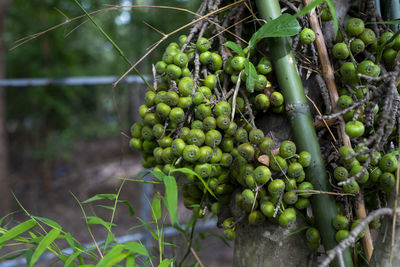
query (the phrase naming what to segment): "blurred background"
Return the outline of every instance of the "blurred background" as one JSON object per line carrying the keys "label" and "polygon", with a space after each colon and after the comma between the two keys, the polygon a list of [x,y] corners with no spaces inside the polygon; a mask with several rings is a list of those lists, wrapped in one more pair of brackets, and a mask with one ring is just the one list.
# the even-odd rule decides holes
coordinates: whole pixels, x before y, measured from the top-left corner
{"label": "blurred background", "polygon": [[[79,207],[71,193],[75,195],[82,201],[98,193],[115,193],[119,186],[119,177],[134,178],[141,169],[140,156],[129,149],[129,127],[139,119],[137,110],[143,101],[145,86],[133,70],[130,82],[122,82],[113,91],[111,83],[125,72],[129,66],[114,48],[92,23],[85,18],[65,22],[83,14],[82,10],[73,1],[53,0],[0,0],[0,217],[15,211],[11,220],[26,220],[15,198],[32,214],[56,220],[83,243],[91,241]],[[167,33],[191,21],[194,15],[178,10],[143,7],[108,9],[111,5],[158,5],[180,7],[196,12],[201,0],[80,0],[81,5],[90,12],[102,10],[94,15],[96,21],[133,63],[143,55],[147,49],[163,36],[153,28]],[[207,266],[231,266],[232,250],[216,238],[210,239],[203,253]],[[145,211],[141,211],[146,204],[142,192],[152,193],[140,184],[127,183],[123,189],[120,197],[132,202],[138,216],[147,216]],[[188,34],[187,30],[179,33],[162,44],[137,67],[143,76],[151,76],[151,64],[160,59],[164,48],[181,34]],[[129,216],[128,209],[121,207],[117,212],[115,234],[122,236],[128,234],[128,229],[138,223],[137,219]],[[106,210],[90,207],[90,211],[99,216],[109,216]],[[180,220],[189,219],[190,213],[181,206]],[[104,231],[93,229],[99,239],[106,237]],[[209,231],[220,232],[212,227]]]}

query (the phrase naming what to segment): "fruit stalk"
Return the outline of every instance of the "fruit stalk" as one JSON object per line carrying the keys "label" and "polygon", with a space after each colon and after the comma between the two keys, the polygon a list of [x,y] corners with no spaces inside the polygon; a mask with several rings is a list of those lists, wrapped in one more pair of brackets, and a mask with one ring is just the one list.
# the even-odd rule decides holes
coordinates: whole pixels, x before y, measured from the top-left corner
{"label": "fruit stalk", "polygon": [[[324,36],[321,30],[318,18],[314,8],[309,14],[309,21],[312,28],[315,33],[316,37],[315,41],[319,56],[322,68],[323,75],[327,86],[331,101],[332,109],[335,113],[337,110],[337,102],[339,98],[334,76],[334,72],[331,64],[329,58],[325,43]],[[373,248],[373,244],[369,228],[367,225],[366,233],[362,240],[364,251],[367,259],[370,260],[372,256]],[[366,210],[362,191],[360,191],[356,199],[356,212],[357,218],[362,219],[366,218]],[[339,125],[339,135],[344,145],[351,146],[350,138],[348,136],[345,132],[345,123],[342,118],[340,118]],[[312,0],[303,0],[304,4],[306,5],[312,2]]]}
{"label": "fruit stalk", "polygon": [[[311,154],[312,160],[311,164],[307,171],[307,175],[308,179],[313,185],[316,190],[326,191],[330,190],[325,168],[316,134],[300,77],[298,73],[295,61],[288,38],[278,37],[280,38],[269,38],[268,42],[279,85],[285,98],[287,112],[291,125],[295,139],[300,150],[308,151]],[[312,196],[312,205],[317,225],[321,234],[323,245],[327,251],[333,248],[337,245],[335,238],[335,230],[332,225],[332,220],[337,214],[334,198],[326,193]],[[257,0],[257,6],[262,18],[268,21],[276,18],[281,15],[281,11],[278,0]],[[353,266],[350,252],[348,248],[343,254],[343,258],[346,266]],[[334,266],[340,266],[337,259],[331,264]]]}

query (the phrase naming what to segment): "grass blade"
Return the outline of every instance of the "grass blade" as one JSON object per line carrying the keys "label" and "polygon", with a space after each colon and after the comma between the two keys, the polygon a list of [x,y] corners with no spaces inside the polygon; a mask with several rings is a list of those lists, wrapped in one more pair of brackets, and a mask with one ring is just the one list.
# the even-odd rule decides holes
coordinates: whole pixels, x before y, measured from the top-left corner
{"label": "grass blade", "polygon": [[29,267],[32,267],[43,253],[47,250],[50,245],[59,235],[61,231],[60,229],[52,229],[42,240],[39,244],[37,248],[33,254],[30,262],[29,263]]}
{"label": "grass blade", "polygon": [[10,230],[0,237],[0,248],[2,247],[4,243],[16,237],[30,229],[37,225],[36,221],[35,221],[32,219],[30,219],[16,226]]}

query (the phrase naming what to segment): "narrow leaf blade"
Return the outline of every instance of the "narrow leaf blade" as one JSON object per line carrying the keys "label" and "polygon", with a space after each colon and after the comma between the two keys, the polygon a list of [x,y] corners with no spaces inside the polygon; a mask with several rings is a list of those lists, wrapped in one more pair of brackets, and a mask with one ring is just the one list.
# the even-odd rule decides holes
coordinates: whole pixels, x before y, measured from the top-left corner
{"label": "narrow leaf blade", "polygon": [[30,219],[16,226],[10,230],[0,237],[0,248],[2,244],[16,237],[30,229],[34,227],[38,223],[32,219]]}
{"label": "narrow leaf blade", "polygon": [[159,267],[167,267],[171,265],[172,261],[173,260],[168,259],[164,259],[158,266]]}
{"label": "narrow leaf blade", "polygon": [[150,257],[148,252],[145,246],[137,242],[131,241],[129,241],[124,244],[126,248],[127,249],[133,254],[137,254],[145,256],[149,258]]}
{"label": "narrow leaf blade", "polygon": [[226,46],[232,50],[239,55],[243,57],[245,57],[245,54],[243,50],[240,46],[235,43],[231,41],[229,41],[225,43],[222,45]]}
{"label": "narrow leaf blade", "polygon": [[336,39],[338,32],[339,28],[339,24],[336,12],[335,6],[332,0],[326,0],[326,2],[328,6],[332,16],[334,28],[334,35],[335,39]]}
{"label": "narrow leaf blade", "polygon": [[202,183],[206,189],[213,197],[217,199],[217,197],[216,196],[208,186],[208,185],[204,180],[202,177],[192,170],[188,168],[179,168],[171,170],[171,173],[180,172],[193,175],[199,179]]}
{"label": "narrow leaf blade", "polygon": [[296,18],[300,17],[310,12],[310,11],[324,2],[326,1],[324,0],[315,0],[313,1],[304,7],[299,12],[294,15]]}
{"label": "narrow leaf blade", "polygon": [[171,223],[172,224],[176,224],[174,223],[178,221],[177,215],[178,197],[178,193],[176,181],[174,177],[172,176],[165,176],[164,179],[165,189],[166,193],[165,195],[166,205],[170,215]]}
{"label": "narrow leaf blade", "polygon": [[39,258],[49,247],[54,240],[59,236],[61,229],[52,229],[42,240],[39,244],[37,248],[33,254],[29,265],[30,267],[34,265]]}

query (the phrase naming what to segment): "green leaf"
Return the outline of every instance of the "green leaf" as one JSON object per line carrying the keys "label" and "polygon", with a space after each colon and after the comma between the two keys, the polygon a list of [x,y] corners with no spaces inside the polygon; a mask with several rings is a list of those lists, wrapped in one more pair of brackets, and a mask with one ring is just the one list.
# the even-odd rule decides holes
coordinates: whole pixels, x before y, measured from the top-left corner
{"label": "green leaf", "polygon": [[303,226],[299,228],[292,232],[288,233],[285,237],[289,237],[300,232],[305,230],[311,227],[309,226]]}
{"label": "green leaf", "polygon": [[42,222],[48,225],[49,226],[53,227],[51,228],[59,229],[61,230],[62,229],[61,225],[60,225],[56,222],[50,219],[36,216],[31,216],[37,220]]}
{"label": "green leaf", "polygon": [[33,266],[39,258],[49,247],[53,242],[59,235],[61,230],[59,229],[52,229],[42,240],[38,245],[37,248],[33,254],[31,260],[29,264],[29,267]]}
{"label": "green leaf", "polygon": [[171,170],[171,173],[178,172],[180,172],[193,175],[197,177],[202,183],[206,189],[213,197],[217,199],[217,198],[210,188],[209,188],[207,183],[206,183],[202,177],[192,170],[188,168],[179,168]]}
{"label": "green leaf", "polygon": [[255,83],[258,79],[258,75],[256,69],[252,63],[248,60],[246,58],[245,64],[245,68],[244,70],[247,75],[246,84],[247,89],[251,92],[254,92],[254,89]]}
{"label": "green leaf", "polygon": [[108,247],[110,243],[112,243],[114,241],[115,235],[111,232],[109,232],[107,236],[106,240],[104,244],[105,247]]}
{"label": "green leaf", "polygon": [[[159,237],[158,236],[150,225],[149,223],[146,222],[139,217],[135,217],[142,222],[142,223],[147,229],[151,234],[152,235],[154,239],[158,241],[159,239]],[[156,223],[151,223],[151,224],[155,224]]]}
{"label": "green leaf", "polygon": [[111,226],[115,226],[115,224],[108,222],[107,222],[100,218],[95,216],[87,216],[87,224],[90,225],[101,225],[105,227],[110,233],[111,229]]}
{"label": "green leaf", "polygon": [[229,41],[223,44],[223,45],[228,47],[239,55],[243,57],[245,57],[245,54],[243,50],[240,46],[235,43],[231,41]]}
{"label": "green leaf", "polygon": [[84,204],[86,204],[94,201],[106,199],[111,200],[115,200],[117,196],[117,194],[98,194],[90,198],[89,199],[82,202]]}
{"label": "green leaf", "polygon": [[145,246],[137,242],[131,241],[129,241],[124,244],[126,249],[127,249],[133,254],[138,254],[146,256],[148,258],[150,258],[149,254]]}
{"label": "green leaf", "polygon": [[69,256],[67,260],[65,261],[64,266],[65,267],[69,267],[71,266],[73,261],[82,253],[81,251],[77,251],[75,252]]}
{"label": "green leaf", "polygon": [[299,12],[294,15],[296,18],[300,17],[310,12],[310,11],[324,2],[326,1],[324,0],[315,0],[313,1],[304,7]]}
{"label": "green leaf", "polygon": [[159,194],[158,194],[153,198],[152,205],[152,211],[154,220],[159,220],[161,217],[161,201],[159,197]]}
{"label": "green leaf", "polygon": [[136,215],[135,214],[135,211],[131,203],[127,200],[118,200],[118,202],[124,204],[128,207],[129,211],[129,215],[132,216]]}
{"label": "green leaf", "polygon": [[178,221],[177,215],[178,199],[178,193],[176,181],[174,177],[172,176],[166,176],[164,177],[165,191],[165,197],[164,199],[166,203],[167,209],[168,209],[171,221],[171,224],[176,224],[174,223]]}
{"label": "green leaf", "polygon": [[[122,259],[116,262],[115,263],[114,259],[119,259],[124,249],[124,246],[120,244],[115,246],[110,250],[109,250],[105,256],[100,260],[96,266],[97,267],[104,267],[111,266],[114,264],[122,260]],[[125,257],[129,256],[127,255],[129,254],[125,254]]]}
{"label": "green leaf", "polygon": [[167,176],[167,175],[162,172],[158,171],[152,171],[151,169],[150,173],[159,180],[162,181],[163,181],[164,177]]}
{"label": "green leaf", "polygon": [[261,27],[258,31],[254,33],[249,42],[249,47],[254,48],[257,43],[261,40],[265,38],[272,37],[279,37],[292,36],[298,34],[301,28],[297,20],[294,16],[287,13],[284,13],[277,18],[268,22]]}
{"label": "green leaf", "polygon": [[2,247],[4,243],[18,236],[23,233],[32,228],[37,224],[35,220],[34,219],[30,219],[16,226],[10,230],[5,232],[0,238],[0,248]]}
{"label": "green leaf", "polygon": [[334,31],[334,37],[336,38],[338,33],[339,27],[338,19],[337,16],[335,6],[332,0],[326,0],[326,2],[328,6],[331,13],[333,19]]}
{"label": "green leaf", "polygon": [[400,20],[398,19],[396,20],[385,21],[373,22],[366,22],[366,24],[384,24],[395,25],[400,24]]}
{"label": "green leaf", "polygon": [[172,260],[168,259],[164,259],[158,266],[159,267],[167,267],[171,265],[172,267]]}

